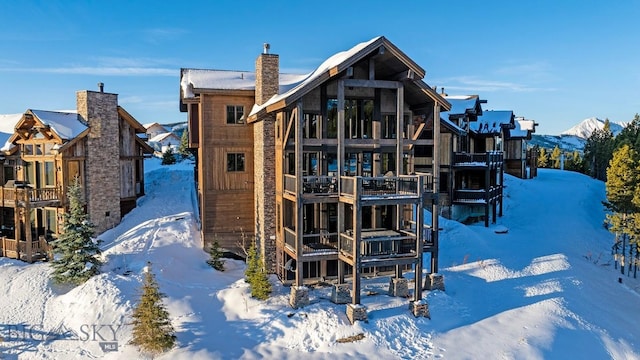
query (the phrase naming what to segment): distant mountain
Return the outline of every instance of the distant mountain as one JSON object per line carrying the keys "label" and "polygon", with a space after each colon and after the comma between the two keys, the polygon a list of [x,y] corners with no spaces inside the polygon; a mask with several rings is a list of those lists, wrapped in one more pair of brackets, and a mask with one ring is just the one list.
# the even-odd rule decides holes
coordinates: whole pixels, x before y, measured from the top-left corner
{"label": "distant mountain", "polygon": [[[583,139],[587,139],[596,129],[600,130],[604,128],[605,121],[596,117],[592,117],[584,120],[578,124],[567,130],[561,133],[561,136],[566,135],[572,135]],[[614,122],[610,122],[610,127],[612,132],[614,136],[621,132],[623,128],[623,125]]]}
{"label": "distant mountain", "polygon": [[536,145],[542,148],[552,149],[558,146],[562,150],[566,151],[571,152],[575,150],[582,152],[586,143],[586,139],[573,135],[551,135],[533,134],[532,138],[529,142],[529,146],[534,146]]}
{"label": "distant mountain", "polygon": [[[551,135],[533,134],[529,145],[543,147],[548,149],[552,149],[556,146],[565,151],[572,151],[577,150],[582,152],[589,136],[597,129],[603,129],[605,121],[596,117],[592,117],[583,120],[583,121],[558,135]],[[610,122],[610,127],[613,134],[616,135],[621,132],[625,124]]]}

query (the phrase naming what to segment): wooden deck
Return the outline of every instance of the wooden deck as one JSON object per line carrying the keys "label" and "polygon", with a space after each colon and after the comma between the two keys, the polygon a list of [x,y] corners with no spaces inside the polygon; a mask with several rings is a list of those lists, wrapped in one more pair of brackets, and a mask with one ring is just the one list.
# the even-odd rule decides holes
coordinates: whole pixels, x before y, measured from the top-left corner
{"label": "wooden deck", "polygon": [[38,240],[26,241],[19,241],[15,239],[11,239],[3,236],[0,241],[0,255],[3,257],[22,260],[31,263],[37,260],[52,259],[52,248],[42,235]]}
{"label": "wooden deck", "polygon": [[0,187],[0,201],[3,206],[19,207],[24,207],[27,203],[34,207],[37,206],[52,206],[60,204],[63,196],[62,188],[42,188],[20,187]]}

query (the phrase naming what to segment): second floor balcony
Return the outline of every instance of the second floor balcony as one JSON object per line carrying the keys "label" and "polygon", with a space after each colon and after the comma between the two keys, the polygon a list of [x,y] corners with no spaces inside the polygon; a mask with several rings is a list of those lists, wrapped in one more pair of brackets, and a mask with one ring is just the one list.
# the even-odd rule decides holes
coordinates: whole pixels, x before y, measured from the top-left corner
{"label": "second floor balcony", "polygon": [[502,151],[489,151],[491,152],[479,153],[454,153],[453,164],[455,167],[462,168],[468,167],[469,168],[497,168],[502,166],[504,160],[504,156]]}
{"label": "second floor balcony", "polygon": [[62,189],[58,187],[38,188],[34,188],[23,183],[14,182],[14,183],[9,182],[7,185],[0,187],[1,191],[0,193],[2,206],[23,207],[27,205],[34,206],[55,206],[61,204],[63,197],[63,193]]}

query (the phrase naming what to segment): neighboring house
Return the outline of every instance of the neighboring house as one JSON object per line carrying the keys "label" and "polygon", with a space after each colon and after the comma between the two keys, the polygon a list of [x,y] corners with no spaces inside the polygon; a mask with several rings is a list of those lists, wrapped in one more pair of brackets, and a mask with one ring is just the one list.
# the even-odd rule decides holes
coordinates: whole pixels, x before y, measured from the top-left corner
{"label": "neighboring house", "polygon": [[172,132],[167,132],[165,133],[161,133],[148,140],[149,145],[156,151],[160,153],[164,153],[170,147],[175,153],[180,145],[180,140],[177,135]]}
{"label": "neighboring house", "polygon": [[528,120],[522,117],[515,117],[514,128],[509,130],[506,138],[504,142],[505,146],[505,172],[511,175],[524,179],[530,179],[537,176],[537,149],[528,147],[528,140],[531,140],[532,134],[535,133],[535,128],[538,124],[533,120]]}
{"label": "neighboring house", "polygon": [[[430,254],[431,264],[428,287],[438,283],[438,205],[433,190],[438,181],[438,160],[434,162],[435,175],[417,172],[414,166],[414,146],[438,148],[440,123],[440,111],[449,110],[449,103],[423,81],[425,71],[384,37],[377,37],[331,57],[310,74],[301,76],[279,74],[279,57],[265,50],[256,61],[256,72],[181,69],[181,108],[188,113],[190,146],[197,148],[196,167],[203,237],[207,247],[216,239],[223,247],[236,249],[249,236],[254,236],[267,267],[284,282],[292,284],[292,306],[304,305],[307,298],[301,285],[329,280],[334,282],[333,302],[360,304],[360,276],[392,275],[391,292],[404,297],[402,271],[410,269],[421,275],[424,252]],[[414,300],[421,300],[423,281],[419,276],[414,281]],[[433,228],[423,226],[423,209],[431,210]],[[350,320],[358,319],[357,307],[347,307]],[[345,283],[345,276],[352,279],[350,285]]]}
{"label": "neighboring house", "polygon": [[27,110],[24,114],[5,116],[2,129],[4,144],[1,150],[1,158],[4,168],[0,180],[2,196],[0,226],[2,230],[1,255],[31,261],[46,255],[47,241],[57,236],[61,230],[61,216],[68,206],[67,189],[77,176],[84,190],[87,212],[98,234],[118,224],[122,216],[135,207],[137,198],[144,195],[144,156],[153,151],[137,134],[144,133],[146,129],[118,104],[117,94],[104,93],[100,83],[100,92],[83,90],[77,92],[77,112],[61,111]]}
{"label": "neighboring house", "polygon": [[167,133],[170,132],[166,127],[156,122],[152,123],[148,123],[143,125],[146,130],[145,132],[147,136],[147,139],[151,139],[161,134]]}

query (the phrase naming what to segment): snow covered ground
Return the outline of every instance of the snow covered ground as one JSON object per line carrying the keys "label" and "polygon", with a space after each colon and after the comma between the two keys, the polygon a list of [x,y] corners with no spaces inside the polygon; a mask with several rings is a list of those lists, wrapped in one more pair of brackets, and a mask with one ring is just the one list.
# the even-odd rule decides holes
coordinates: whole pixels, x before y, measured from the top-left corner
{"label": "snow covered ground", "polygon": [[[244,262],[227,259],[225,272],[216,272],[205,263],[208,257],[201,249],[193,203],[193,173],[188,163],[160,167],[157,158],[146,162],[146,195],[119,226],[100,235],[106,263],[102,274],[75,288],[63,288],[49,283],[50,267],[47,263],[30,264],[0,257],[0,359],[134,359],[142,357],[129,342],[131,310],[137,301],[145,263],[150,260],[176,329],[179,346],[159,358],[168,359],[373,359],[640,359],[640,295],[640,281],[623,276],[622,284],[610,258],[611,234],[603,228],[604,184],[576,173],[542,169],[533,181],[506,176],[505,215],[487,229],[480,225],[466,226],[442,219],[440,270],[445,279],[446,291],[425,292],[432,318],[415,318],[408,312],[408,300],[386,296],[389,278],[363,281],[362,303],[368,308],[369,321],[351,325],[345,316],[345,306],[330,303],[330,287],[312,288],[309,306],[295,310],[288,306],[289,289],[272,277],[274,294],[266,303],[251,299],[243,278]],[[343,344],[336,340],[363,333],[364,339]],[[507,234],[495,233],[508,228]],[[363,292],[378,293],[367,297]]]}

